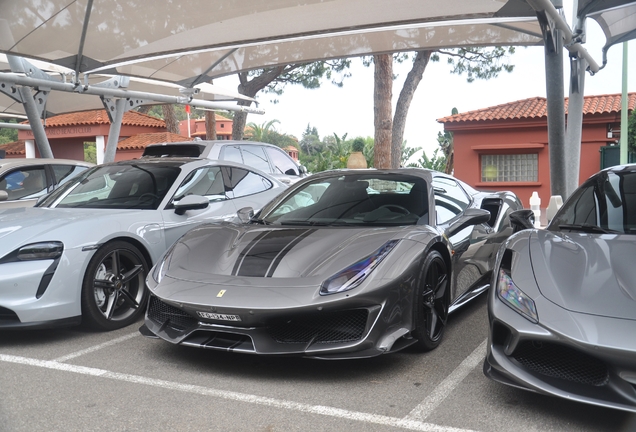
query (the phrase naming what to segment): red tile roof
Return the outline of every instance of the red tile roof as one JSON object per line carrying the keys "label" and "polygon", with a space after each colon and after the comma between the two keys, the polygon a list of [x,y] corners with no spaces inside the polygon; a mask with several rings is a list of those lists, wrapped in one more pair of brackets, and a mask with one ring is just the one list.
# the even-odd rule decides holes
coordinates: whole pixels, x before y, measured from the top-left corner
{"label": "red tile roof", "polygon": [[6,155],[26,155],[25,146],[25,140],[20,140],[18,141],[4,144],[0,145],[0,150],[5,150]]}
{"label": "red tile roof", "polygon": [[168,132],[162,132],[158,133],[145,133],[132,136],[117,143],[117,150],[132,150],[145,149],[147,145],[151,144],[169,142],[173,142],[192,141],[193,139],[186,136],[179,135]]}
{"label": "red tile roof", "polygon": [[[46,119],[46,127],[64,127],[82,125],[111,124],[105,110],[94,110],[63,114],[52,117]],[[124,113],[122,121],[122,125],[151,127],[164,128],[166,127],[165,121],[152,116],[134,111],[129,111]],[[22,123],[28,124],[28,121]]]}
{"label": "red tile roof", "polygon": [[[546,98],[540,97],[535,97],[481,109],[458,114],[437,119],[439,123],[473,121],[504,120],[547,117],[547,102]],[[621,109],[621,94],[606,95],[586,96],[584,98],[583,114],[619,113]],[[636,93],[628,93],[628,110],[634,110],[636,107]],[[565,97],[565,108],[567,113],[569,99]]]}

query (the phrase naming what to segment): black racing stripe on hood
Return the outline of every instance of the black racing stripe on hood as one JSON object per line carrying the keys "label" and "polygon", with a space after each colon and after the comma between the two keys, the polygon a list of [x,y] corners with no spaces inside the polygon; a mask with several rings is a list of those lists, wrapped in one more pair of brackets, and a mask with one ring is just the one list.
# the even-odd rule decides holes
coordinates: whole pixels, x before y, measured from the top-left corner
{"label": "black racing stripe on hood", "polygon": [[241,253],[233,271],[233,275],[237,276],[256,277],[271,277],[285,255],[299,242],[304,238],[317,230],[313,229],[286,229],[268,231],[252,240]]}
{"label": "black racing stripe on hood", "polygon": [[271,231],[264,231],[259,234],[252,240],[250,242],[243,250],[240,254],[236,262],[232,271],[232,275],[237,275],[238,270],[242,263],[245,257],[258,242],[264,237],[268,235]]}

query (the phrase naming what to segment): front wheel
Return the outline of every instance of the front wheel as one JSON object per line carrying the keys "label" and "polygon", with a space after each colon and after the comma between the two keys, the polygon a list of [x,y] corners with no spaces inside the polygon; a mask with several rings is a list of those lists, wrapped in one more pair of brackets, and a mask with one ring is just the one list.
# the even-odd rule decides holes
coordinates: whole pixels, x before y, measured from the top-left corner
{"label": "front wheel", "polygon": [[127,326],[136,321],[144,312],[144,307],[148,295],[145,286],[145,280],[149,267],[143,255],[138,248],[124,241],[114,241],[103,246],[96,252],[89,263],[83,281],[81,298],[83,322],[90,327],[100,330],[113,330]]}
{"label": "front wheel", "polygon": [[414,301],[414,320],[415,328],[412,335],[418,341],[414,346],[421,351],[429,351],[437,347],[441,341],[447,321],[449,304],[449,272],[445,261],[439,252],[431,251],[426,257],[423,264],[419,282]]}

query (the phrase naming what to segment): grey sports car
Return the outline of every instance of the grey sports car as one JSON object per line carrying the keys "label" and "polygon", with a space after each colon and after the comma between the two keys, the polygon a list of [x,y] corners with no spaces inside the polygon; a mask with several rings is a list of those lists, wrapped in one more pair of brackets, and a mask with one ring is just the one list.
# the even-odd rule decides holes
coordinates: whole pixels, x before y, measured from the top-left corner
{"label": "grey sports car", "polygon": [[188,158],[164,158],[155,160],[133,160],[101,165],[88,169],[40,200],[35,208],[12,208],[0,211],[0,330],[77,325],[81,323],[103,330],[111,330],[128,325],[142,317],[148,296],[144,281],[150,267],[181,235],[199,224],[215,220],[236,218],[237,209],[248,205],[260,208],[280,193],[286,186],[266,174],[235,163]]}
{"label": "grey sports car", "polygon": [[414,344],[421,350],[431,350],[440,343],[449,312],[487,289],[498,245],[513,232],[508,215],[522,206],[516,196],[508,192],[492,193],[479,192],[450,176],[423,169],[345,170],[320,173],[299,181],[249,219],[249,209],[240,210],[247,223],[207,224],[191,230],[174,245],[155,266],[146,280],[151,296],[142,334],[182,345],[257,354],[289,354],[320,358],[352,358],[373,356],[398,350]]}
{"label": "grey sports car", "polygon": [[515,387],[586,403],[636,412],[636,165],[612,167],[593,176],[579,187],[565,203],[545,230],[530,229],[516,233],[505,242],[498,254],[489,300],[490,331],[487,357],[484,364],[484,373],[492,379]]}

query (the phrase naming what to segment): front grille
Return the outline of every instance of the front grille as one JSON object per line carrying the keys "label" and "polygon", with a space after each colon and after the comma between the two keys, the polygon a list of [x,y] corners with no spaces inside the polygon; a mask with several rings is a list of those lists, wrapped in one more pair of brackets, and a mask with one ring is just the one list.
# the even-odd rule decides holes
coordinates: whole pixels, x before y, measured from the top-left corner
{"label": "front grille", "polygon": [[601,361],[577,350],[557,344],[529,341],[524,341],[517,347],[512,355],[518,362],[528,369],[540,374],[569,381],[596,386],[601,386],[607,384],[609,377],[609,372],[605,364]]}
{"label": "front grille", "polygon": [[0,321],[3,322],[17,322],[19,323],[20,321],[16,313],[11,310],[6,308],[0,307]]}
{"label": "front grille", "polygon": [[277,342],[286,344],[299,343],[334,343],[353,342],[361,339],[365,331],[368,316],[368,312],[365,308],[347,311],[317,314],[312,316],[301,316],[274,323],[269,329],[271,337]]}
{"label": "front grille", "polygon": [[149,303],[148,312],[148,317],[163,326],[166,322],[168,326],[176,330],[181,331],[185,330],[197,324],[198,320],[185,312],[177,308],[163,302],[155,296],[152,296]]}

